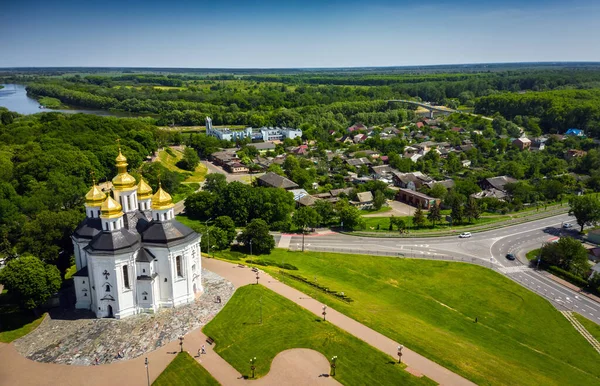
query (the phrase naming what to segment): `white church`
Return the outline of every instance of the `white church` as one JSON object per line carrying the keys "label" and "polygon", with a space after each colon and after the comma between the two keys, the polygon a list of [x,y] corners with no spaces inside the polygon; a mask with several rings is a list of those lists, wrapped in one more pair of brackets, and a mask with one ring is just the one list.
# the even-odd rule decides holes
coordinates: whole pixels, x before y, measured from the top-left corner
{"label": "white church", "polygon": [[76,294],[76,309],[91,309],[99,318],[123,318],[140,313],[152,313],[163,307],[173,307],[192,302],[202,292],[201,277],[201,258],[200,243],[201,235],[175,220],[172,197],[160,187],[154,195],[151,188],[142,178],[137,185],[135,178],[127,172],[127,160],[120,151],[116,161],[118,173],[112,180],[114,197],[105,194],[95,183],[85,197],[86,217],[72,234],[77,272],[73,277]]}

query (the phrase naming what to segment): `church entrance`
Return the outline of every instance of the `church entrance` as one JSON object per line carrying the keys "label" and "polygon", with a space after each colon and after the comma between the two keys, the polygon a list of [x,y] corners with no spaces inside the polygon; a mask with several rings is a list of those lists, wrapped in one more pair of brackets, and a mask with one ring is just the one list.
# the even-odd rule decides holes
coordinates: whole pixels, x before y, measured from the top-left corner
{"label": "church entrance", "polygon": [[106,317],[110,318],[114,318],[113,309],[111,305],[109,305],[107,306],[108,316]]}

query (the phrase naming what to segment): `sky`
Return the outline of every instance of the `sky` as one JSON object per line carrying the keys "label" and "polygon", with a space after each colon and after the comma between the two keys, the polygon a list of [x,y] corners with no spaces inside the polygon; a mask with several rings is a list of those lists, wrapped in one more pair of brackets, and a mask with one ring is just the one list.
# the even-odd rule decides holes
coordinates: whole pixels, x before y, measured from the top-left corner
{"label": "sky", "polygon": [[398,0],[278,0],[212,0],[163,1],[145,0],[63,0],[3,0],[0,9],[0,67],[83,66],[106,67],[263,68],[339,67],[389,66],[509,62],[600,61],[600,2],[596,0],[507,0],[433,0],[426,2]]}

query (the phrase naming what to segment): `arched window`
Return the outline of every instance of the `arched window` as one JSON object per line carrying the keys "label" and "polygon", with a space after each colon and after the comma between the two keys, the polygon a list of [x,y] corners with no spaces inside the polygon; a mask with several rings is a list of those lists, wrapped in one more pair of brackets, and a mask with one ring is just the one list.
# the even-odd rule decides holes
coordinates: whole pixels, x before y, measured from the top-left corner
{"label": "arched window", "polygon": [[182,256],[177,256],[176,259],[176,273],[178,277],[183,277],[182,264]]}
{"label": "arched window", "polygon": [[123,277],[124,287],[128,289],[130,288],[129,277],[128,273],[128,269],[127,265],[126,265],[122,267],[123,269]]}
{"label": "arched window", "polygon": [[107,284],[106,287],[106,292],[110,292],[110,285]]}

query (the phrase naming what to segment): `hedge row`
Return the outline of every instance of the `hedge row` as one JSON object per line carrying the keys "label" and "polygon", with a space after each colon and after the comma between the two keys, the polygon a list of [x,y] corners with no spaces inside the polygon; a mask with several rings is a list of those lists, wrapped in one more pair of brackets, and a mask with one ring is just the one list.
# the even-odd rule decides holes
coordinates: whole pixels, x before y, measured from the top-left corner
{"label": "hedge row", "polygon": [[329,288],[319,284],[299,275],[297,275],[282,271],[279,271],[280,274],[287,277],[300,281],[313,287],[327,294],[332,295],[348,303],[353,302],[353,299],[347,296],[343,292],[339,292],[331,290]]}
{"label": "hedge row", "polygon": [[261,266],[273,266],[284,269],[291,270],[297,270],[299,269],[295,266],[288,263],[278,263],[274,261],[270,260],[247,259],[246,259],[246,263],[248,263]]}
{"label": "hedge row", "polygon": [[550,266],[547,270],[551,273],[569,282],[582,288],[588,287],[588,282],[584,279],[572,273],[560,268],[556,266]]}

